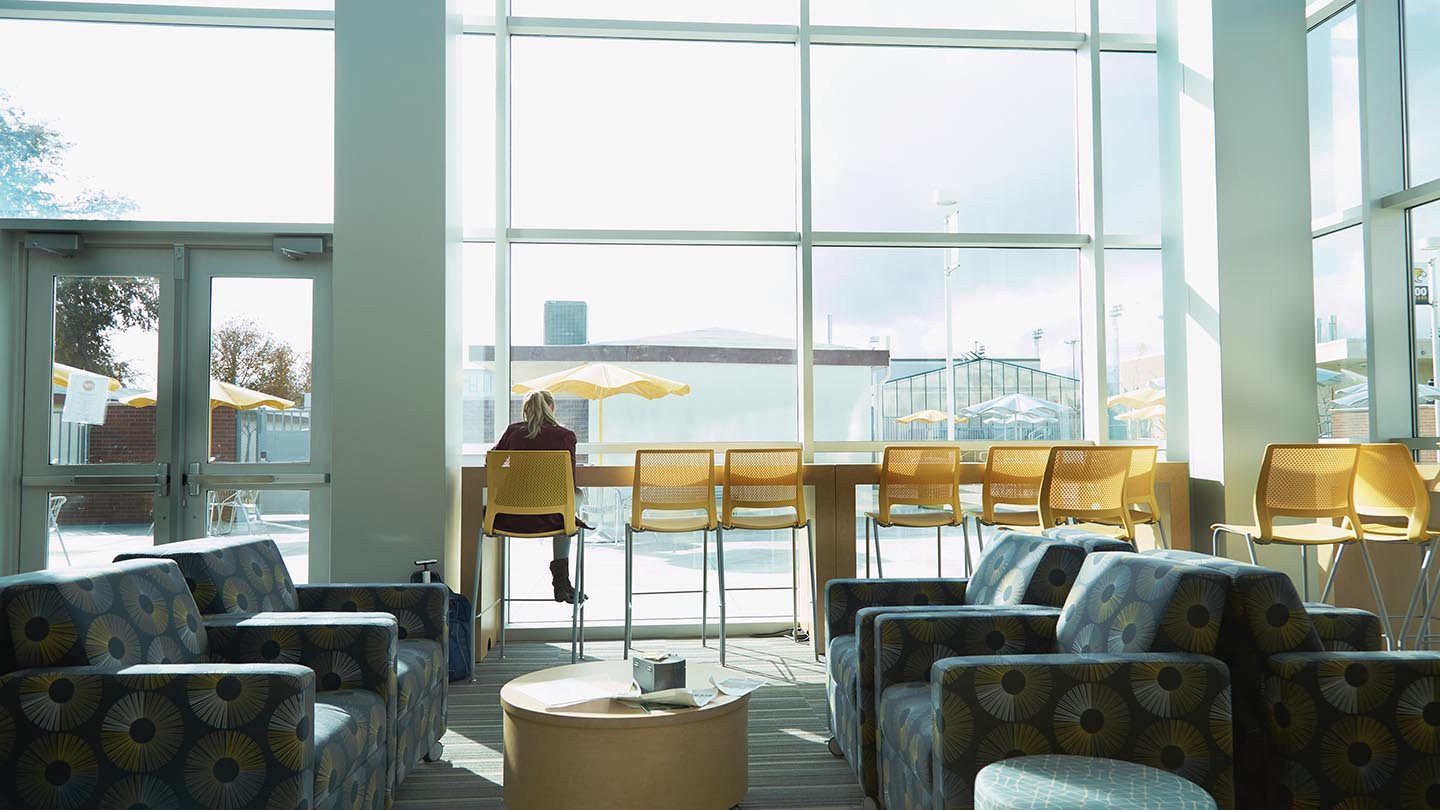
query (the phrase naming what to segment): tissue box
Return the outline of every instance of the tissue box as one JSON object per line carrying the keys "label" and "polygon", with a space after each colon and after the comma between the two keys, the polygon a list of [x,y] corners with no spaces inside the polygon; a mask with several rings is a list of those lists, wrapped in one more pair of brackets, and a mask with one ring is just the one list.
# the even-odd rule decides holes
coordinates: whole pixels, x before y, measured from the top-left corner
{"label": "tissue box", "polygon": [[656,658],[636,657],[632,658],[633,666],[633,677],[641,692],[646,693],[686,687],[685,660],[681,655],[667,655]]}

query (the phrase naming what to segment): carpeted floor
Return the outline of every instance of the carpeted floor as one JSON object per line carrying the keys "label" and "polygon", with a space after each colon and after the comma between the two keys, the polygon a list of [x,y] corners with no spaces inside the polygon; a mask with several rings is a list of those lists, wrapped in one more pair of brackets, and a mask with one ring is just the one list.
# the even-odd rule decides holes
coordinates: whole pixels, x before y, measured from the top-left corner
{"label": "carpeted floor", "polygon": [[[824,668],[813,660],[809,646],[778,638],[731,638],[728,647],[728,666],[763,676],[771,683],[752,695],[749,713],[749,791],[741,807],[747,810],[770,808],[810,808],[814,810],[854,810],[864,798],[848,766],[828,753]],[[494,654],[480,665],[478,684],[458,683],[451,684],[448,733],[444,739],[446,762],[419,765],[396,794],[396,810],[449,810],[503,807],[501,713],[498,702],[499,689],[512,678],[539,669],[569,663],[568,644],[511,643],[503,662]],[[718,663],[718,651],[693,640],[670,642],[644,642],[644,649],[668,649],[698,663]],[[587,657],[609,659],[621,657],[619,643],[586,642]]]}

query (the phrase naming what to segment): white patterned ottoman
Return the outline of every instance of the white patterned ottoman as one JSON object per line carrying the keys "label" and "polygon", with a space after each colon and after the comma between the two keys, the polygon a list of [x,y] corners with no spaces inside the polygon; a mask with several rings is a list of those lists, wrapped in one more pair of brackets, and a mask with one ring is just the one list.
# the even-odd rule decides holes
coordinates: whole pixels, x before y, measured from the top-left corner
{"label": "white patterned ottoman", "polygon": [[1216,802],[1201,786],[1169,772],[1125,761],[1077,756],[1042,755],[1006,759],[987,766],[978,773],[974,790],[974,810],[1154,810],[1215,810]]}

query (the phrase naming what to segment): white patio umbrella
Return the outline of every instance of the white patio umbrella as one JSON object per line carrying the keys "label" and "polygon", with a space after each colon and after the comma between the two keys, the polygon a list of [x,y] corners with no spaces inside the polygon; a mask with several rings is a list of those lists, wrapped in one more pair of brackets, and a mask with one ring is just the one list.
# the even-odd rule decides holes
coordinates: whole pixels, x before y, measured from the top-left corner
{"label": "white patio umbrella", "polygon": [[[1336,391],[1337,395],[1330,403],[1332,407],[1341,408],[1361,408],[1369,406],[1368,383],[1362,383]],[[1416,385],[1417,403],[1422,404],[1428,404],[1440,401],[1440,388],[1426,384]]]}
{"label": "white patio umbrella", "polygon": [[1065,405],[1024,394],[1008,394],[962,409],[961,413],[965,416],[987,418],[995,416],[1007,417],[1022,414],[1045,414],[1056,420],[1060,415],[1070,413],[1072,409]]}

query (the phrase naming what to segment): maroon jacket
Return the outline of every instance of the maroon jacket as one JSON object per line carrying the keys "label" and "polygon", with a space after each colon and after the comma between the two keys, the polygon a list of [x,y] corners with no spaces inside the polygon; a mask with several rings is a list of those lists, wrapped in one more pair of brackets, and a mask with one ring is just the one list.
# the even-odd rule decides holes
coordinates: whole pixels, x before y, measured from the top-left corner
{"label": "maroon jacket", "polygon": [[[565,450],[570,453],[573,481],[577,438],[573,431],[558,425],[546,424],[533,439],[527,437],[528,427],[524,421],[510,424],[493,449],[498,450]],[[550,515],[496,515],[495,528],[499,532],[522,534],[540,534],[564,529],[563,516],[557,513]]]}

